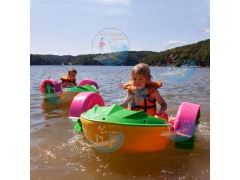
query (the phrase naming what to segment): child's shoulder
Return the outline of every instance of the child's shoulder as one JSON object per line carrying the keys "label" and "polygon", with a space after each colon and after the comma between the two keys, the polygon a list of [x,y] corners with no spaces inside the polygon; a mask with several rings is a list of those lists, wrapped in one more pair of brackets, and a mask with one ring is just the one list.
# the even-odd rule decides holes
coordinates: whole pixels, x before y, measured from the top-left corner
{"label": "child's shoulder", "polygon": [[162,82],[158,81],[151,81],[147,83],[146,86],[148,88],[156,88],[157,89],[161,87],[162,86]]}
{"label": "child's shoulder", "polygon": [[154,92],[155,91],[162,86],[162,82],[158,81],[151,81],[147,83],[146,87],[150,93]]}

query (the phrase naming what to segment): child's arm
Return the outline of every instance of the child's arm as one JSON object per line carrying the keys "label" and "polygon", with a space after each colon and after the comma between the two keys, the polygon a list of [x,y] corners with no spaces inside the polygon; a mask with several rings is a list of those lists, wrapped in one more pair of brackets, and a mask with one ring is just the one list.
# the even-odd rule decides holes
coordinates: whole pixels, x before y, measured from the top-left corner
{"label": "child's arm", "polygon": [[167,105],[163,98],[162,98],[160,94],[156,89],[152,94],[152,95],[160,105],[161,107],[159,111],[159,113],[165,113],[166,109],[167,109]]}
{"label": "child's arm", "polygon": [[124,108],[127,108],[128,107],[128,103],[131,101],[132,97],[131,93],[130,92],[129,90],[127,94],[127,95],[123,103],[120,104],[118,104]]}

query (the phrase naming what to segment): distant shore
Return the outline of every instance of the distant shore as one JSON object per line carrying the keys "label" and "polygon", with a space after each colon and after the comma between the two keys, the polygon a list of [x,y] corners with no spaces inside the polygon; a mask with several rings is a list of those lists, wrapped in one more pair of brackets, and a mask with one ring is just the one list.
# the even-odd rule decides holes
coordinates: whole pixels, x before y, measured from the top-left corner
{"label": "distant shore", "polygon": [[[32,66],[107,66],[105,65],[57,65],[55,64],[51,65],[47,64],[49,65],[29,65]],[[196,66],[196,68],[210,68],[210,66]],[[148,65],[151,67],[166,67],[168,66],[164,66],[152,65]],[[115,65],[118,66],[131,66],[131,67],[134,65]]]}

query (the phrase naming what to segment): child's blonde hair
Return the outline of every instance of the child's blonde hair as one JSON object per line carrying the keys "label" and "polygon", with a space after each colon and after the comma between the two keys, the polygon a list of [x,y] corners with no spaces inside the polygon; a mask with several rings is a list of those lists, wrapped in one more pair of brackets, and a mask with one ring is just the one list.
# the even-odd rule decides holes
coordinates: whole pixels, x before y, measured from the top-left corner
{"label": "child's blonde hair", "polygon": [[132,79],[134,75],[143,75],[146,79],[148,81],[152,79],[152,77],[150,73],[150,70],[148,65],[144,63],[140,63],[136,65],[135,65],[131,72],[131,79]]}

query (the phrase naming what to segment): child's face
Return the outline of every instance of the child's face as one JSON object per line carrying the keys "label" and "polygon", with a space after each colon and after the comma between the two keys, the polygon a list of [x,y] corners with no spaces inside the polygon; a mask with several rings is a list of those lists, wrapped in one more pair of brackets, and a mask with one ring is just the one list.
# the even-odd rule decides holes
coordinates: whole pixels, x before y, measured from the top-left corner
{"label": "child's face", "polygon": [[141,88],[146,86],[147,80],[143,75],[133,75],[132,78],[133,85],[137,87],[137,88]]}
{"label": "child's face", "polygon": [[71,78],[76,78],[76,72],[68,72],[68,76],[73,77]]}

